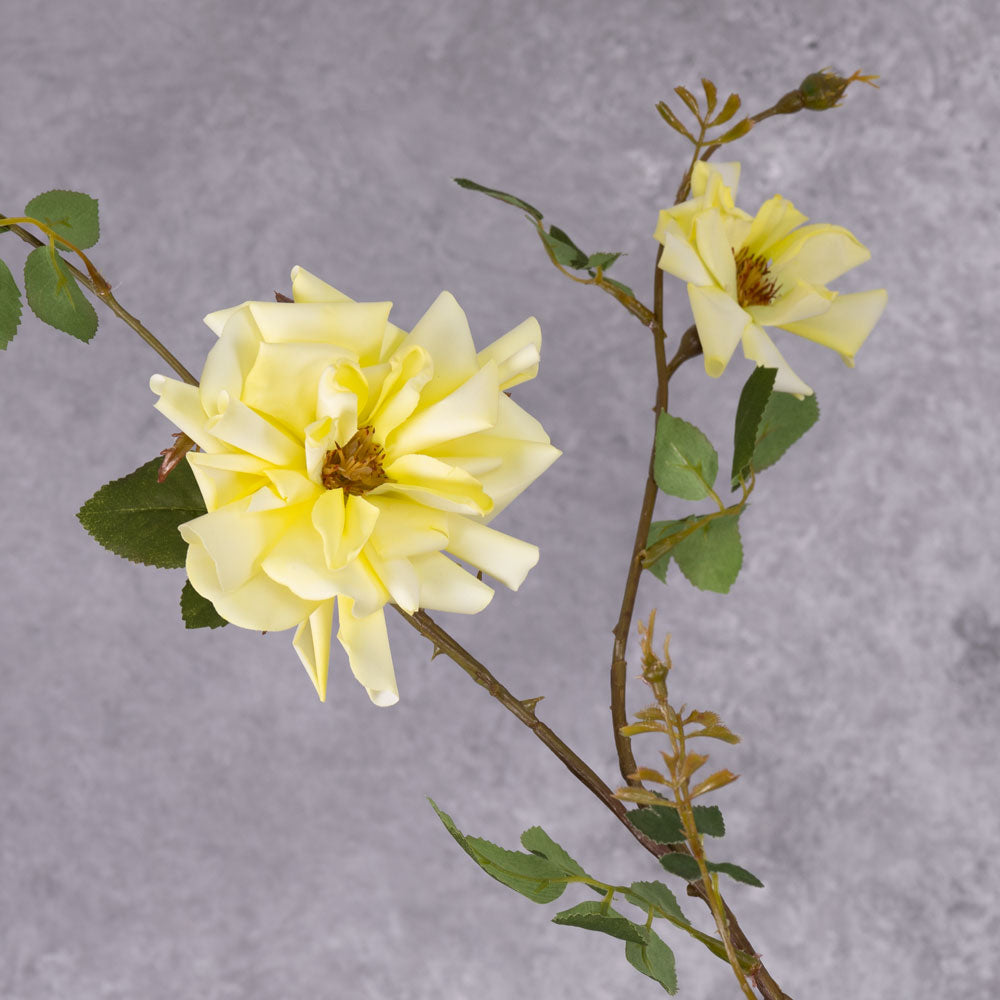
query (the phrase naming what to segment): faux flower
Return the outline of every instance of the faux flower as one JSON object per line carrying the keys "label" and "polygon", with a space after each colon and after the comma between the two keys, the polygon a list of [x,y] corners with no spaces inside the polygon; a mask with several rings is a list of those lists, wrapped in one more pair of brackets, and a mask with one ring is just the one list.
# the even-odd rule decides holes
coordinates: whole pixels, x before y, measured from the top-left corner
{"label": "faux flower", "polygon": [[846,228],[825,224],[804,225],[808,218],[778,194],[763,204],[754,217],[734,206],[740,168],[739,163],[711,164],[699,160],[692,175],[690,199],[661,213],[654,237],[664,245],[659,267],[687,282],[690,303],[703,349],[706,373],[716,378],[724,371],[738,343],[742,344],[744,355],[758,364],[778,369],[773,389],[801,396],[813,394],[811,388],[793,372],[764,328],[772,325],[836,350],[848,366],[885,309],[887,295],[884,289],[846,294],[828,290],[827,283],[870,258],[870,252]]}
{"label": "faux flower", "polygon": [[325,699],[335,609],[338,637],[355,675],[378,706],[399,700],[382,608],[391,601],[411,614],[420,608],[472,614],[490,602],[494,589],[453,560],[461,560],[515,590],[538,560],[538,547],[491,528],[487,524],[559,456],[540,424],[504,392],[537,374],[541,331],[532,317],[477,353],[465,314],[451,294],[443,292],[408,334],[388,321],[391,302],[357,303],[300,267],[292,270],[293,302],[250,302],[205,317],[218,339],[207,356],[199,387],[155,374],[150,383],[160,410],[202,449],[187,455],[209,512],[180,526],[188,551],[186,567],[191,584],[231,623],[254,630],[296,629],[293,644],[321,699]]}

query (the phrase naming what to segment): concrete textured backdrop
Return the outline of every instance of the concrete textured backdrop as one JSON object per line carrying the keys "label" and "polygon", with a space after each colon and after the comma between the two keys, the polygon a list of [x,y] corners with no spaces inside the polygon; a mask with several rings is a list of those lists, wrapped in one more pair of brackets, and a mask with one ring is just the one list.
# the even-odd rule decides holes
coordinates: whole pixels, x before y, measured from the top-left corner
{"label": "concrete textured backdrop", "polygon": [[[746,208],[781,190],[814,219],[847,225],[872,249],[872,260],[840,288],[888,287],[891,304],[853,372],[815,344],[793,343],[788,357],[817,390],[824,417],[804,445],[763,478],[745,524],[746,568],[728,598],[644,579],[638,608],[674,631],[675,683],[688,703],[719,709],[745,741],[718,759],[744,776],[718,797],[731,830],[716,852],[758,872],[768,888],[732,887],[728,897],[780,983],[795,999],[995,997],[999,983],[997,713],[1000,708],[996,424],[998,276],[996,172],[1000,17],[992,0],[875,2],[493,2],[465,0],[140,3],[0,0],[0,210],[13,215],[38,191],[68,186],[100,197],[103,235],[95,257],[118,297],[197,371],[213,337],[199,320],[208,311],[287,288],[289,267],[301,263],[359,299],[394,299],[394,320],[409,327],[444,287],[456,294],[481,345],[533,313],[545,332],[541,376],[517,393],[566,455],[503,516],[506,531],[542,543],[542,559],[518,595],[501,592],[483,615],[447,622],[520,696],[547,695],[539,713],[609,781],[616,778],[606,707],[606,665],[647,454],[652,381],[648,335],[607,297],[559,277],[518,212],[455,187],[461,174],[520,193],[589,248],[628,250],[615,272],[649,297],[654,212],[669,203],[686,151],[652,109],[675,86],[709,75],[757,110],[825,64],[882,73],[882,91],[855,87],[839,112],[768,121],[739,145]],[[483,876],[449,839],[424,799],[431,794],[468,830],[513,846],[521,829],[539,822],[596,874],[621,881],[657,877],[658,866],[529,734],[401,623],[391,623],[401,702],[381,711],[336,663],[327,705],[318,703],[285,635],[184,631],[175,606],[183,574],[134,567],[102,551],[73,518],[89,494],[164,448],[171,429],[152,409],[147,377],[163,365],[121,324],[104,312],[99,337],[86,347],[28,317],[0,363],[4,593],[0,608],[0,991],[3,1000],[298,1000],[302,998],[654,998],[662,991],[624,964],[620,943],[549,923],[559,904],[539,908]],[[745,364],[714,383],[691,364],[675,380],[671,407],[725,442]],[[671,933],[684,997],[736,996],[727,968]],[[667,324],[688,325],[684,289],[667,279]],[[16,273],[27,248],[5,235],[0,248]]]}

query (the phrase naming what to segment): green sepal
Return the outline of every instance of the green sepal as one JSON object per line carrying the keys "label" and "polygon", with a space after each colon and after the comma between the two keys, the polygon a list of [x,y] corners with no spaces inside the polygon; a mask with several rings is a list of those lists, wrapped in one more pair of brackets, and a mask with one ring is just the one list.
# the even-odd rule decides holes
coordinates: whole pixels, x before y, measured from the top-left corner
{"label": "green sepal", "polygon": [[677,981],[674,954],[652,928],[645,929],[646,941],[642,943],[627,942],[625,948],[626,959],[636,970],[657,982],[670,994],[677,993]]}
{"label": "green sepal", "polygon": [[718,473],[718,454],[705,434],[692,424],[666,413],[661,413],[658,419],[655,438],[654,477],[659,488],[668,495],[695,501],[708,497]]}
{"label": "green sepal", "polygon": [[180,568],[186,564],[187,547],[178,530],[179,525],[207,512],[192,471],[186,462],[179,464],[162,484],[156,480],[163,459],[157,457],[129,474],[102,487],[82,506],[77,515],[82,525],[103,547],[128,560],[162,568]]}
{"label": "green sepal", "polygon": [[672,535],[688,532],[647,568],[665,583],[670,560],[674,560],[690,583],[700,589],[718,593],[727,593],[737,578],[742,565],[743,553],[738,523],[741,510],[718,515],[690,516],[682,520],[655,522],[651,525],[646,548],[650,549],[656,543]]}
{"label": "green sepal", "polygon": [[758,427],[752,462],[754,470],[758,472],[776,463],[790,446],[806,433],[819,420],[819,406],[815,395],[806,396],[801,401],[791,394],[782,392],[774,392],[768,401]]}
{"label": "green sepal", "polygon": [[98,204],[97,200],[81,192],[62,190],[51,190],[33,198],[26,206],[24,214],[45,223],[60,236],[64,237],[78,249],[86,249],[97,243],[100,233]]}
{"label": "green sepal", "polygon": [[661,844],[683,843],[686,839],[682,822],[676,809],[671,805],[644,807],[630,811],[628,815],[630,823],[651,839]]}
{"label": "green sepal", "polygon": [[[659,859],[662,867],[669,872],[690,881],[696,881],[702,877],[696,860],[688,854],[670,853],[664,855]],[[706,868],[711,872],[716,872],[727,875],[737,881],[757,887],[763,887],[763,883],[755,876],[744,868],[728,862],[714,862],[706,861]]]}
{"label": "green sepal", "polygon": [[21,295],[17,284],[7,265],[0,259],[0,350],[4,350],[16,334],[22,313]]}
{"label": "green sepal", "polygon": [[563,874],[570,876],[589,877],[583,868],[557,843],[539,826],[533,826],[523,832],[520,839],[522,846],[532,853],[541,857],[558,867]]}
{"label": "green sepal", "polygon": [[592,900],[582,902],[566,910],[559,912],[552,918],[552,922],[561,925],[572,926],[595,931],[626,941],[643,944],[646,938],[645,929],[637,925],[601,902]]}
{"label": "green sepal", "polygon": [[659,910],[666,917],[671,917],[686,924],[689,922],[681,910],[674,894],[666,885],[658,881],[639,881],[631,884],[625,894],[627,901],[647,911],[652,907]]}
{"label": "green sepal", "polygon": [[566,875],[560,868],[539,855],[506,850],[487,840],[462,834],[449,816],[439,809],[433,801],[429,800],[449,832],[476,863],[491,877],[536,903],[548,903],[559,897],[566,888]]}
{"label": "green sepal", "polygon": [[213,629],[230,624],[217,611],[212,603],[195,590],[189,581],[186,581],[182,590],[180,600],[180,606],[183,620],[187,629],[209,628]]}
{"label": "green sepal", "polygon": [[540,222],[543,218],[542,213],[531,205],[516,196],[494,189],[486,187],[466,178],[454,178],[455,183],[463,188],[476,191],[510,204],[523,210]]}
{"label": "green sepal", "polygon": [[98,327],[98,317],[93,307],[84,296],[75,279],[59,256],[47,246],[37,248],[29,253],[24,266],[25,295],[29,305],[38,318],[44,322],[84,342],[90,341]]}
{"label": "green sepal", "polygon": [[549,232],[539,231],[546,246],[560,265],[574,269],[582,269],[588,267],[588,257],[572,240],[564,231],[554,225],[549,227]]}
{"label": "green sepal", "polygon": [[735,490],[739,485],[740,480],[748,477],[757,442],[757,432],[768,401],[772,394],[777,369],[760,366],[755,368],[743,387],[737,409],[734,433],[734,451],[731,475],[731,487]]}

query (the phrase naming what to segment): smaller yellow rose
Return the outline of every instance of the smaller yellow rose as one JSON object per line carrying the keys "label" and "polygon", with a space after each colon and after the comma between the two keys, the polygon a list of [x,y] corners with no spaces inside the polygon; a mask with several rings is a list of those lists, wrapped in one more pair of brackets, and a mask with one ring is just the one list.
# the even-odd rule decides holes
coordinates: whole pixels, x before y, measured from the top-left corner
{"label": "smaller yellow rose", "polygon": [[[205,501],[208,513],[182,525],[190,583],[230,622],[255,631],[297,628],[293,644],[321,699],[325,699],[335,611],[338,619],[336,634],[355,675],[378,706],[399,700],[382,607],[391,601],[411,614],[421,608],[471,614],[483,610],[494,594],[483,573],[516,590],[539,557],[537,547],[487,526],[493,518],[559,456],[540,424],[510,399],[506,391],[537,374],[541,334],[536,320],[528,319],[477,354],[464,313],[449,292],[442,293],[409,334],[389,322],[390,303],[357,303],[299,267],[292,271],[294,303],[250,302],[208,315],[206,322],[219,338],[208,354],[199,387],[156,375],[150,381],[159,409],[202,449],[187,455]],[[469,573],[455,558],[482,572]]]}
{"label": "smaller yellow rose", "polygon": [[808,219],[781,195],[769,199],[752,217],[734,205],[740,170],[739,163],[709,164],[700,160],[693,173],[690,199],[661,213],[654,236],[663,246],[659,267],[687,282],[689,299],[704,354],[706,374],[715,377],[722,375],[738,343],[749,360],[777,369],[774,389],[803,397],[813,390],[793,372],[763,327],[776,326],[837,351],[848,366],[885,309],[887,298],[885,289],[846,294],[831,291],[825,284],[870,258],[870,253],[846,228],[825,224],[803,225]]}

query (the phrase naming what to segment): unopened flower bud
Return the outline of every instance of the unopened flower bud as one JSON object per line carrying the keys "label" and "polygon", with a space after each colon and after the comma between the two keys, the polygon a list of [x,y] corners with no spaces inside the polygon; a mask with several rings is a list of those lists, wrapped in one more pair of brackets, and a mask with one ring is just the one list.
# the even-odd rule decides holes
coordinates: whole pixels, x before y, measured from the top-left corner
{"label": "unopened flower bud", "polygon": [[845,78],[828,68],[809,75],[800,84],[798,92],[804,107],[816,111],[827,110],[838,106],[848,86],[854,82],[865,82],[872,86],[878,87],[873,81],[877,79],[877,75],[862,75],[860,70],[855,71],[850,77]]}

